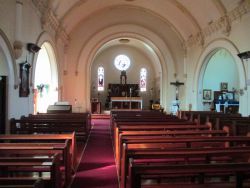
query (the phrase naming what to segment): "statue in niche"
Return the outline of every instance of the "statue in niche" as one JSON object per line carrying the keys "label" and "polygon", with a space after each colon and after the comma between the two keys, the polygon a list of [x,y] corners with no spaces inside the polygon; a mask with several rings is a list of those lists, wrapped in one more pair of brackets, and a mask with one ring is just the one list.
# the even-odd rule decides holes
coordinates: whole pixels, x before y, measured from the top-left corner
{"label": "statue in niche", "polygon": [[121,71],[120,80],[120,84],[124,84],[122,85],[127,84],[127,80],[126,71]]}

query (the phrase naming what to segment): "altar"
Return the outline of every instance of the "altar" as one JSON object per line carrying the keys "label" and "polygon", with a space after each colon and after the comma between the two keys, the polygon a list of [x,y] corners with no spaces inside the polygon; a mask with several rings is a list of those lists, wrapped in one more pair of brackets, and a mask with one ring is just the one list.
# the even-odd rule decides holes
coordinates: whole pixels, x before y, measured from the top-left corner
{"label": "altar", "polygon": [[111,97],[111,109],[128,109],[132,110],[130,109],[138,110],[138,109],[142,110],[142,98],[140,97]]}

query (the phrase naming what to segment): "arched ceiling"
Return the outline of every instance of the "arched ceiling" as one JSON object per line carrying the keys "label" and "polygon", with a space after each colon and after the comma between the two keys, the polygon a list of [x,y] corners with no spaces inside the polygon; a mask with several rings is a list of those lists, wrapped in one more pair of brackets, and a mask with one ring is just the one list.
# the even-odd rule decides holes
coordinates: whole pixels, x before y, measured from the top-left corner
{"label": "arched ceiling", "polygon": [[[104,32],[107,28],[112,28],[116,26],[128,25],[132,27],[123,30],[124,35],[108,42],[98,51],[98,53],[107,48],[119,44],[119,39],[127,37],[130,41],[127,45],[142,50],[148,56],[152,55],[151,51],[146,47],[149,43],[145,41],[140,41],[135,38],[126,36],[126,33],[133,33],[144,37],[156,44],[155,35],[166,45],[175,63],[179,65],[186,53],[186,46],[193,43],[203,44],[205,35],[209,36],[213,32],[220,28],[227,35],[230,31],[231,26],[230,23],[230,16],[235,9],[237,15],[240,8],[250,0],[32,0],[40,10],[44,19],[51,22],[54,26],[54,30],[61,36],[66,39],[66,44],[71,39],[71,44],[75,45],[74,48],[81,48],[80,44],[85,44],[96,35],[101,32],[105,35],[115,35],[118,30],[110,30],[108,34]],[[141,30],[132,30],[133,26],[137,26]],[[153,34],[151,36],[140,31],[146,31]],[[151,50],[154,46],[149,46]],[[162,47],[158,45],[159,49]]]}
{"label": "arched ceiling", "polygon": [[72,32],[77,25],[83,20],[87,19],[93,15],[103,11],[109,12],[113,8],[124,6],[130,6],[138,9],[141,11],[150,13],[160,18],[165,20],[171,27],[179,33],[184,40],[187,40],[189,36],[194,35],[207,26],[217,20],[224,16],[238,6],[245,0],[69,0],[48,0],[47,2],[49,7],[51,8],[57,18],[68,34]]}

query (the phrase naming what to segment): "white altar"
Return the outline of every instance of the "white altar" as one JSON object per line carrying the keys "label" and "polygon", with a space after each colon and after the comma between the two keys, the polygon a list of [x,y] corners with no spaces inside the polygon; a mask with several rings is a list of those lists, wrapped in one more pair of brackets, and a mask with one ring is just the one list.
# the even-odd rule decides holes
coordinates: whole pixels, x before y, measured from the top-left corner
{"label": "white altar", "polygon": [[142,99],[141,97],[140,97],[111,97],[111,109],[141,109],[142,111],[142,104],[143,106]]}

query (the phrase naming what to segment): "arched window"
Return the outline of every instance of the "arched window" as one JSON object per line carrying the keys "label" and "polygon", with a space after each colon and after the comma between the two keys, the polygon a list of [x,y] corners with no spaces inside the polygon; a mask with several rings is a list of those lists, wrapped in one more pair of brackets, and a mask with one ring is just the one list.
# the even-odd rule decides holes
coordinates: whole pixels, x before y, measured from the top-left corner
{"label": "arched window", "polygon": [[140,73],[140,91],[146,91],[147,79],[146,80],[147,76],[147,70],[145,68],[141,68]]}
{"label": "arched window", "polygon": [[102,67],[98,67],[98,91],[104,91],[104,68]]}
{"label": "arched window", "polygon": [[48,43],[44,43],[41,47],[41,49],[38,54],[35,70],[34,87],[35,85],[34,92],[34,113],[38,112],[42,113],[46,112],[49,105],[53,104],[58,101],[58,85],[57,78],[58,76],[56,68],[56,64],[52,47]]}

